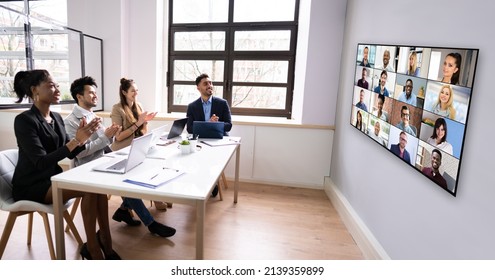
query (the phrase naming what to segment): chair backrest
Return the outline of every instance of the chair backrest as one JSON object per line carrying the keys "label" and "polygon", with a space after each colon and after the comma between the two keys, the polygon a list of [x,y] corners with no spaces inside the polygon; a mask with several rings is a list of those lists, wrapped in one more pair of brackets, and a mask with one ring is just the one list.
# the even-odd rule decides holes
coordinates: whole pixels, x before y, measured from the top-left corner
{"label": "chair backrest", "polygon": [[0,209],[3,209],[4,204],[11,204],[15,201],[12,196],[12,179],[13,175],[18,159],[18,149],[10,149],[8,150],[0,151]]}

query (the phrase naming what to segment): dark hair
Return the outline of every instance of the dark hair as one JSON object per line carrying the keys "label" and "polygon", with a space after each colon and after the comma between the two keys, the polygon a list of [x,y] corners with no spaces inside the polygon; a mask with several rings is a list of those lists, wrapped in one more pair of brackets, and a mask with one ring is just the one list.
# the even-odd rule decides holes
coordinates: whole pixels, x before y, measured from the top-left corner
{"label": "dark hair", "polygon": [[380,75],[380,77],[385,74],[385,76],[389,77],[388,76],[388,74],[386,70],[383,70]]}
{"label": "dark hair", "polygon": [[40,85],[43,82],[48,81],[50,75],[48,71],[43,69],[36,69],[38,70],[20,71],[15,75],[14,82],[14,90],[18,98],[16,103],[20,103],[26,97],[33,99],[33,95],[31,89],[31,87]]}
{"label": "dark hair", "polygon": [[196,81],[195,79],[196,86],[198,86],[202,79],[207,78],[209,78],[208,74],[204,73],[200,75],[196,78]]}
{"label": "dark hair", "polygon": [[[135,83],[133,79],[122,78],[121,77],[119,90],[120,102],[124,111],[129,122],[130,123],[134,123],[139,119],[139,115],[142,113],[141,109],[138,105],[136,101],[130,106],[127,101],[126,97],[123,92],[127,92],[131,86]],[[143,135],[142,131],[143,127],[141,126],[140,128],[135,131],[134,135],[138,137]]]}
{"label": "dark hair", "polygon": [[413,83],[412,78],[411,80],[410,78],[406,80],[406,85],[408,81],[409,82],[410,81],[412,85]]}
{"label": "dark hair", "polygon": [[87,85],[97,87],[97,85],[94,78],[93,78],[89,76],[85,76],[85,77],[80,78],[73,81],[70,88],[71,95],[76,102],[77,103],[78,101],[77,96],[78,94],[83,95],[84,93],[84,87]]}
{"label": "dark hair", "polygon": [[440,143],[445,142],[447,137],[447,124],[444,118],[438,118],[435,122],[435,123],[432,136],[430,137],[434,139],[435,139],[438,137],[436,131],[436,129],[440,127],[441,126],[445,127],[444,128],[445,133],[443,138],[442,138]]}
{"label": "dark hair", "polygon": [[456,67],[458,68],[458,71],[454,73],[451,79],[451,84],[453,84],[455,85],[459,83],[460,73],[462,58],[461,54],[457,53],[449,53],[446,57],[450,56],[454,58],[455,60]]}
{"label": "dark hair", "polygon": [[382,100],[383,105],[385,102],[385,96],[380,94],[378,94],[378,99]]}
{"label": "dark hair", "polygon": [[[133,79],[122,78],[121,77],[120,82],[119,92],[120,102],[124,108],[124,106],[130,106],[128,105],[126,97],[123,92],[127,92],[134,82]],[[133,105],[133,106],[134,107],[136,104]]]}
{"label": "dark hair", "polygon": [[[357,114],[355,127],[359,129],[360,130],[362,130],[362,124],[363,126],[362,119],[362,115],[360,111],[358,109]],[[361,118],[360,120],[358,117],[359,115]]]}
{"label": "dark hair", "polygon": [[439,156],[441,161],[442,157],[442,155],[440,151],[441,150],[439,150],[435,148],[435,149],[432,150],[432,156],[433,154],[433,153],[437,153]]}
{"label": "dark hair", "polygon": [[400,110],[402,116],[402,111],[404,110],[408,110],[409,112],[409,108],[405,105],[404,104],[401,108],[401,112]]}

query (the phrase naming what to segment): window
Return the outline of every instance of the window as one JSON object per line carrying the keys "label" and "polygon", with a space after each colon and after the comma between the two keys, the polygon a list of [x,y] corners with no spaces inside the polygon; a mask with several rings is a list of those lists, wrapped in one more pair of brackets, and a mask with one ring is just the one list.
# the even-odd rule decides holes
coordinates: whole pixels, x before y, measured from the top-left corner
{"label": "window", "polygon": [[169,0],[169,54],[167,80],[168,90],[168,112],[185,112],[188,104],[199,97],[195,82],[195,78],[202,73],[207,73],[213,81],[214,95],[226,99],[233,114],[241,115],[291,117],[299,5],[300,0]]}
{"label": "window", "polygon": [[[0,108],[30,107],[31,100],[27,99],[17,105],[17,97],[13,90],[14,78],[18,71],[36,69],[47,69],[59,84],[62,97],[61,104],[74,102],[69,90],[71,81],[84,75],[93,75],[97,79],[101,77],[102,59],[99,60],[102,43],[101,39],[95,38],[73,29],[64,26],[67,22],[67,15],[66,0],[44,0],[42,1],[0,1]],[[97,109],[103,109],[101,101]],[[91,59],[91,64],[86,62],[90,60],[88,55]],[[100,95],[103,96],[103,90]]]}

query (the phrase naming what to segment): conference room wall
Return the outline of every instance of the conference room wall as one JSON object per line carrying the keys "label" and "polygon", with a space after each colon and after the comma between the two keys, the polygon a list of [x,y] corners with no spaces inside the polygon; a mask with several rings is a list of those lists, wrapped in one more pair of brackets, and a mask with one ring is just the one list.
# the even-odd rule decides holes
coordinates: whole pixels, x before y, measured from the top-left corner
{"label": "conference room wall", "polygon": [[[337,109],[337,119],[330,173],[330,178],[336,190],[342,194],[343,205],[360,220],[371,238],[376,240],[387,256],[393,259],[495,259],[495,225],[492,221],[495,211],[492,160],[495,156],[495,151],[489,145],[495,137],[495,132],[490,126],[494,101],[491,62],[495,60],[495,39],[484,32],[474,32],[495,25],[495,19],[492,15],[495,3],[483,1],[442,0],[434,1],[420,0],[406,3],[402,1],[382,0],[349,0],[347,10]],[[373,141],[349,125],[354,77],[357,43],[391,44],[468,48],[480,49],[458,184],[457,198],[450,195],[415,170],[404,164],[394,155],[386,152]],[[456,15],[445,21],[432,20],[446,15]]]}

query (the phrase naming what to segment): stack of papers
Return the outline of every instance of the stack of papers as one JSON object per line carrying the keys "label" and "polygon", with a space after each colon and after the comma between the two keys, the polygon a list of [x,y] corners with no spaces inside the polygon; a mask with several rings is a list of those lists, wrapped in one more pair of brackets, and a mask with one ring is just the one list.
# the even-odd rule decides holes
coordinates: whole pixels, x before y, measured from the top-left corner
{"label": "stack of papers", "polygon": [[145,187],[152,188],[156,188],[178,177],[185,172],[179,170],[166,167],[159,167],[124,180],[124,182],[134,184]]}

